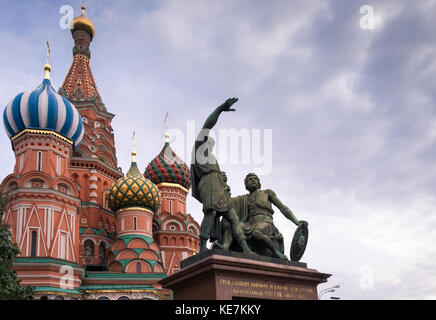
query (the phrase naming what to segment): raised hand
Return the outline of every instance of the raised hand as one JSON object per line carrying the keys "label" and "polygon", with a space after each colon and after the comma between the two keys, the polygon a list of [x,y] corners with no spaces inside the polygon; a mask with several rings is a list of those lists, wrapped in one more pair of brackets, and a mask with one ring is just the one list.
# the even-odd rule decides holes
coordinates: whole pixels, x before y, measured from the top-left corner
{"label": "raised hand", "polygon": [[239,98],[229,98],[220,106],[222,111],[226,111],[224,112],[231,111],[237,111],[233,108],[230,107],[239,100],[237,99]]}
{"label": "raised hand", "polygon": [[[206,120],[203,126],[203,129],[212,129],[215,125],[220,115],[223,111],[236,111],[230,107],[239,100],[236,98],[229,98],[222,104],[217,107],[216,108],[209,116]],[[203,138],[199,139],[199,140],[203,141]]]}

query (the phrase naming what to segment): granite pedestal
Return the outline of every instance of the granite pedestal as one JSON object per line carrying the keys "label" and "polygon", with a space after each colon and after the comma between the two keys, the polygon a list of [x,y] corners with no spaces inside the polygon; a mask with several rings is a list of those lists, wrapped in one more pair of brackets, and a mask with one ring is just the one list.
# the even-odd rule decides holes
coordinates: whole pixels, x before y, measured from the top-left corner
{"label": "granite pedestal", "polygon": [[162,287],[172,289],[174,300],[214,300],[259,299],[288,300],[318,300],[317,286],[327,281],[331,274],[321,273],[316,270],[307,268],[305,263],[295,262],[255,255],[248,255],[241,253],[212,249],[188,258],[182,261],[180,271],[160,281]]}

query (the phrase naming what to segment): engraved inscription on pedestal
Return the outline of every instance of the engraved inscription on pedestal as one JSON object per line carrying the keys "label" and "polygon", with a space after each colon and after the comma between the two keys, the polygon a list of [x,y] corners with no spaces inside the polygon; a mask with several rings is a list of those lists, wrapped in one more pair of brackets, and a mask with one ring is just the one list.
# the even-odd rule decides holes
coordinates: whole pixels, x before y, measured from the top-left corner
{"label": "engraved inscription on pedestal", "polygon": [[306,287],[301,285],[285,283],[285,284],[278,281],[264,280],[242,280],[223,275],[219,275],[217,279],[217,291],[224,293],[227,299],[238,298],[270,299],[279,300],[281,299],[286,300],[309,300],[317,298],[317,293],[315,288],[311,287]]}

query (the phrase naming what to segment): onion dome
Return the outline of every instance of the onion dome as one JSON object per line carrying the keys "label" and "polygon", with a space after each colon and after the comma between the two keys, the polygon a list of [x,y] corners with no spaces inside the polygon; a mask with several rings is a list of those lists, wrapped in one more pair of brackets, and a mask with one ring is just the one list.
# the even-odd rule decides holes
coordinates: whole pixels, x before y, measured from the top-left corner
{"label": "onion dome", "polygon": [[133,149],[132,154],[132,159],[131,166],[126,175],[115,182],[111,187],[108,194],[108,206],[115,212],[122,208],[135,207],[145,208],[154,212],[156,212],[161,202],[162,197],[160,192],[154,183],[142,175],[137,166],[136,159],[136,153]]}
{"label": "onion dome", "polygon": [[85,16],[85,6],[82,5],[81,10],[81,15],[76,17],[72,20],[70,28],[72,33],[75,30],[81,30],[86,32],[91,35],[91,40],[95,34],[95,29],[93,24],[92,21]]}
{"label": "onion dome", "polygon": [[77,147],[80,143],[84,134],[84,128],[82,118],[77,110],[67,99],[56,93],[50,82],[49,72],[51,71],[51,67],[48,63],[44,65],[45,74],[43,82],[36,89],[23,92],[11,99],[4,111],[3,116],[4,128],[9,138],[13,140],[15,136],[26,130],[30,130],[45,131],[45,133],[57,133],[71,141]]}
{"label": "onion dome", "polygon": [[172,149],[169,143],[168,135],[166,133],[165,138],[165,144],[162,150],[148,165],[144,174],[145,176],[156,184],[165,183],[173,183],[178,184],[182,186],[187,189],[191,188],[190,187],[190,172],[188,167],[185,162],[178,157]]}

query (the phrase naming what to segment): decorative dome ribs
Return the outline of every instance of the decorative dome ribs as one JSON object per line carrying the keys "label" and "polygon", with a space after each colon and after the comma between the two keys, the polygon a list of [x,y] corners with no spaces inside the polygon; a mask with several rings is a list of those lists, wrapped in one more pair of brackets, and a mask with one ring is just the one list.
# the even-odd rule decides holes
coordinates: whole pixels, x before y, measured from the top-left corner
{"label": "decorative dome ribs", "polygon": [[110,208],[115,212],[121,209],[132,207],[144,208],[153,212],[156,212],[160,205],[162,198],[159,190],[153,182],[143,176],[140,172],[137,166],[136,161],[132,161],[131,166],[126,175],[115,182],[110,189],[108,195],[108,203]]}
{"label": "decorative dome ribs", "polygon": [[26,130],[38,130],[47,133],[53,132],[59,134],[73,142],[75,146],[78,146],[82,140],[84,133],[84,128],[82,118],[77,110],[67,99],[56,93],[50,82],[48,74],[49,69],[45,67],[46,71],[45,78],[40,86],[33,90],[26,91],[19,94],[9,102],[3,113],[4,126],[7,134],[12,139],[20,133]]}
{"label": "decorative dome ribs", "polygon": [[189,169],[185,162],[178,157],[172,149],[168,142],[166,142],[162,150],[148,165],[145,171],[144,175],[156,184],[165,183],[173,183],[178,184],[182,186],[187,189],[190,189]]}

